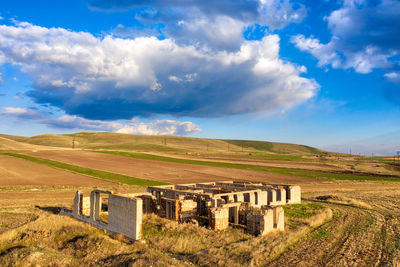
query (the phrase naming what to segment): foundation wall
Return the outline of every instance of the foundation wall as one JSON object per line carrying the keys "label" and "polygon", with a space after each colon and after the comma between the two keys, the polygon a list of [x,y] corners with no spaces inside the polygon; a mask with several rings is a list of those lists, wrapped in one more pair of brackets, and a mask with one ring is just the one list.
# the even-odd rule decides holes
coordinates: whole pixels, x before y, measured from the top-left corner
{"label": "foundation wall", "polygon": [[131,239],[136,240],[141,239],[142,217],[142,199],[134,199],[123,197],[116,195],[110,195],[109,202],[109,208],[108,225],[107,229],[113,232],[120,233]]}
{"label": "foundation wall", "polygon": [[274,229],[281,231],[284,231],[284,211],[282,207],[274,207],[273,209],[273,213]]}
{"label": "foundation wall", "polygon": [[223,230],[228,228],[229,226],[229,208],[223,207],[219,207],[217,208],[213,208],[210,210],[209,221],[210,227],[215,230]]}
{"label": "foundation wall", "polygon": [[181,200],[180,202],[179,221],[181,222],[185,222],[190,220],[196,217],[197,209],[197,202],[193,200],[189,199],[185,200]]}
{"label": "foundation wall", "polygon": [[294,204],[301,203],[301,190],[300,186],[293,185],[288,187],[289,198],[287,202],[289,204]]}

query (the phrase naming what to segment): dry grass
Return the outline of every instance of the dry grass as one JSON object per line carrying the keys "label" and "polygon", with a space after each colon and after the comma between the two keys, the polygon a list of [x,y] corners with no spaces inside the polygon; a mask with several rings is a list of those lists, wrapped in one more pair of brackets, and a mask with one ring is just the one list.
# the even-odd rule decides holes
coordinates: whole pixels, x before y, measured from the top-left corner
{"label": "dry grass", "polygon": [[[37,219],[23,222],[23,225],[15,225],[0,234],[0,266],[17,266],[36,265],[49,266],[106,265],[115,266],[119,265],[134,266],[190,266],[194,264],[211,266],[215,264],[224,265],[229,264],[233,266],[258,264],[264,262],[269,258],[280,253],[298,236],[306,234],[306,230],[286,231],[282,233],[275,233],[262,237],[254,237],[245,233],[243,229],[230,229],[223,231],[215,231],[189,223],[181,224],[160,218],[154,215],[146,215],[143,224],[144,242],[129,242],[120,236],[113,236],[84,223],[68,218],[37,209],[32,209]],[[9,208],[0,210],[1,214],[13,220],[14,213],[32,215],[31,208]],[[304,229],[308,228],[304,224]]]}
{"label": "dry grass", "polygon": [[242,242],[239,242],[216,249],[212,249],[206,254],[201,254],[196,257],[195,263],[204,266],[216,266],[220,265],[229,266],[267,266],[270,261],[284,252],[289,247],[294,245],[302,238],[303,238],[315,228],[328,220],[332,217],[332,210],[325,208],[320,210],[313,216],[303,219],[292,219],[297,221],[298,227],[286,230],[283,232],[274,232],[261,237],[251,238]]}
{"label": "dry grass", "polygon": [[143,223],[143,235],[145,240],[152,246],[162,251],[178,255],[184,255],[196,253],[211,247],[220,247],[224,245],[249,239],[251,236],[247,234],[241,229],[234,229],[230,228],[223,231],[215,231],[189,223],[178,224],[178,223],[161,218],[155,215],[145,215]]}

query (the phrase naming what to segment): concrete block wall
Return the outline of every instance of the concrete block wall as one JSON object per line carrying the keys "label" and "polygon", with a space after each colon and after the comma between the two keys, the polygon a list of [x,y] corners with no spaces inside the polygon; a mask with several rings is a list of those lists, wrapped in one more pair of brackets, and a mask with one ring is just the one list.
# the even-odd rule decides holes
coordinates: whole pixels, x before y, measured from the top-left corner
{"label": "concrete block wall", "polygon": [[[99,190],[95,190],[91,192],[90,197],[83,197],[83,194],[79,191],[76,192],[74,200],[74,205],[72,213],[64,213],[67,215],[71,216],[80,221],[88,223],[100,229],[106,230],[112,233],[118,233],[122,234],[128,238],[133,240],[137,240],[141,238],[142,220],[142,210],[143,204],[142,199],[126,197],[112,194],[112,192]],[[101,193],[109,195],[108,208],[108,222],[106,223],[99,220],[99,218],[101,211],[101,199],[100,195]],[[86,213],[90,213],[90,217],[84,216]],[[87,207],[91,207],[88,211]]]}
{"label": "concrete block wall", "polygon": [[287,203],[290,204],[296,204],[301,203],[301,190],[300,186],[294,185],[289,185],[291,186],[287,186],[288,195],[288,199]]}
{"label": "concrete block wall", "polygon": [[273,209],[273,213],[274,229],[281,231],[284,231],[284,212],[283,207],[274,207]]}
{"label": "concrete block wall", "polygon": [[223,230],[228,228],[229,226],[229,208],[225,207],[219,207],[215,208],[211,208],[210,210],[209,219],[209,224],[212,229],[217,230]]}
{"label": "concrete block wall", "polygon": [[247,229],[248,233],[255,235],[264,235],[270,232],[278,230],[283,231],[284,229],[284,212],[282,207],[263,207],[261,210],[257,209],[247,214]]}
{"label": "concrete block wall", "polygon": [[116,195],[110,195],[109,202],[109,208],[108,225],[107,229],[113,232],[120,233],[131,239],[136,240],[140,239],[142,234],[141,232],[142,226],[142,199],[134,199],[120,196]]}
{"label": "concrete block wall", "polygon": [[182,200],[178,203],[180,204],[179,217],[179,221],[182,222],[188,221],[196,217],[197,209],[197,202],[191,199],[184,199],[186,200]]}

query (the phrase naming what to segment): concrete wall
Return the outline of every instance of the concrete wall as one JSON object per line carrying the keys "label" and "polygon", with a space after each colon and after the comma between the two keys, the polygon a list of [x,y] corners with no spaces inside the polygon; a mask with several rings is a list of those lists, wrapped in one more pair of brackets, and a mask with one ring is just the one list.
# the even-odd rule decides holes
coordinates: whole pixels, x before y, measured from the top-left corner
{"label": "concrete wall", "polygon": [[180,222],[185,222],[195,218],[196,217],[197,209],[197,202],[191,199],[187,199],[185,200],[181,200],[179,204],[180,204],[179,219]]}
{"label": "concrete wall", "polygon": [[223,230],[228,228],[229,226],[229,208],[225,207],[219,207],[217,208],[212,208],[210,209],[209,220],[210,227],[215,230]]}
{"label": "concrete wall", "polygon": [[292,185],[287,187],[289,192],[288,193],[289,198],[287,202],[289,204],[294,204],[301,203],[301,190],[300,186],[294,185]]}
{"label": "concrete wall", "polygon": [[140,239],[142,234],[141,232],[142,226],[142,199],[133,199],[120,196],[116,195],[110,195],[109,202],[108,231],[109,230],[113,232],[120,233],[131,239],[136,240]]}
{"label": "concrete wall", "polygon": [[255,235],[264,235],[270,232],[278,230],[283,231],[284,229],[284,212],[282,207],[264,207],[260,210],[258,209],[253,211],[247,214],[247,229],[248,233]]}
{"label": "concrete wall", "polygon": [[[143,203],[141,198],[131,198],[112,194],[112,192],[99,190],[95,190],[91,192],[90,197],[83,197],[83,194],[78,190],[75,195],[73,211],[69,215],[83,222],[89,223],[97,228],[106,230],[112,233],[118,233],[122,234],[128,238],[133,240],[137,240],[141,238],[142,220],[142,209]],[[101,209],[101,199],[100,194],[109,194],[108,209],[108,223],[105,223],[99,220]],[[90,217],[84,215],[89,212],[87,208],[89,205],[90,202]]]}

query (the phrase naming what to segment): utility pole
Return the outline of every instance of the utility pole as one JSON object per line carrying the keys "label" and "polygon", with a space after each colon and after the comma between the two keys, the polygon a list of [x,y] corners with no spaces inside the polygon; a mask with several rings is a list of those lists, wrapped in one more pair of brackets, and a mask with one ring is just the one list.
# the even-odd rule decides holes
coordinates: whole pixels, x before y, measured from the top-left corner
{"label": "utility pole", "polygon": [[75,147],[75,136],[73,136],[72,145],[72,149],[76,148]]}
{"label": "utility pole", "polygon": [[400,164],[400,151],[397,151],[397,156],[399,166]]}
{"label": "utility pole", "polygon": [[207,143],[206,148],[207,146],[207,151],[209,151],[209,145]]}

